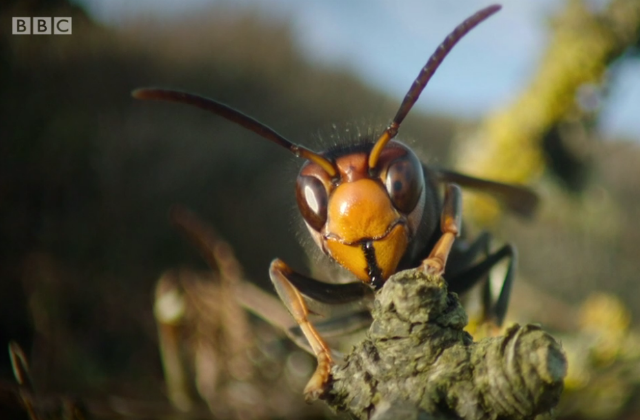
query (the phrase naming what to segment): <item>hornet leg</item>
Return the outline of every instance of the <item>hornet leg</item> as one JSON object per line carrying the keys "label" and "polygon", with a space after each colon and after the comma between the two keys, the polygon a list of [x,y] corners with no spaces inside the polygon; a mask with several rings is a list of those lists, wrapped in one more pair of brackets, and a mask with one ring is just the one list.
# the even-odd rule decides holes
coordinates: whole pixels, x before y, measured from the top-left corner
{"label": "hornet leg", "polygon": [[318,366],[304,390],[305,398],[309,402],[318,398],[324,391],[325,387],[329,380],[330,370],[333,363],[329,347],[308,319],[309,311],[300,291],[296,288],[288,278],[296,273],[278,258],[272,262],[269,272],[272,281],[279,296],[295,320],[299,325],[302,332],[307,339],[318,361]]}
{"label": "hornet leg", "polygon": [[491,289],[490,283],[488,280],[483,290],[483,303],[486,319],[493,322],[498,326],[502,326],[508,307],[514,276],[517,254],[516,249],[510,244],[506,244],[494,253],[490,254],[482,261],[464,271],[457,274],[449,280],[450,290],[459,294],[464,293],[472,287],[480,280],[497,264],[505,258],[509,259],[506,273],[499,296],[496,302],[492,302]]}
{"label": "hornet leg", "polygon": [[448,184],[446,188],[443,208],[441,216],[441,230],[443,234],[435,245],[427,259],[422,262],[421,269],[430,274],[437,275],[441,275],[444,271],[448,257],[455,239],[459,235],[461,227],[461,213],[462,209],[461,190],[456,184]]}

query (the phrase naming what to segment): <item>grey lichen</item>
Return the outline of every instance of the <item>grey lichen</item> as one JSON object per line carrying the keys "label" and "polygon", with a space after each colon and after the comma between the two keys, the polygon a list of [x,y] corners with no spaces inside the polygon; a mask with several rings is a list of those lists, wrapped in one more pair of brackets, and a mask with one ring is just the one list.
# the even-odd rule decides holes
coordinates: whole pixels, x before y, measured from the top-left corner
{"label": "grey lichen", "polygon": [[463,329],[467,322],[467,317],[455,294],[447,292],[446,283],[442,278],[429,276],[418,270],[408,270],[392,276],[377,295],[372,315],[374,320],[365,340],[355,347],[342,363],[332,369],[332,382],[324,398],[328,404],[338,411],[345,411],[360,419],[454,419],[529,419],[541,414],[549,413],[557,403],[563,388],[563,379],[566,373],[566,360],[560,345],[549,335],[534,325],[515,325],[507,329],[504,336],[484,339],[476,343]]}

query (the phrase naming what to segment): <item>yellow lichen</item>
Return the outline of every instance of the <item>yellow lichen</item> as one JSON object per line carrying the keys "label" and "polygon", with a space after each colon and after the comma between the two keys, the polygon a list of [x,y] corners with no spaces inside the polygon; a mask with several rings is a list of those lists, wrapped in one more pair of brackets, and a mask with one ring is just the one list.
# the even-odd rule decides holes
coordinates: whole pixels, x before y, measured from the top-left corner
{"label": "yellow lichen", "polygon": [[[571,0],[555,21],[547,50],[533,79],[526,90],[509,106],[492,114],[481,125],[476,135],[466,143],[458,155],[458,169],[473,175],[505,182],[529,184],[536,181],[544,171],[544,158],[541,143],[546,132],[569,116],[580,112],[575,100],[577,89],[586,84],[597,85],[601,83],[608,65],[615,58],[631,43],[635,41],[640,27],[640,2],[633,0],[613,0],[601,14],[591,11],[584,0]],[[492,223],[499,214],[497,203],[480,195],[465,197],[466,214],[482,223]]]}

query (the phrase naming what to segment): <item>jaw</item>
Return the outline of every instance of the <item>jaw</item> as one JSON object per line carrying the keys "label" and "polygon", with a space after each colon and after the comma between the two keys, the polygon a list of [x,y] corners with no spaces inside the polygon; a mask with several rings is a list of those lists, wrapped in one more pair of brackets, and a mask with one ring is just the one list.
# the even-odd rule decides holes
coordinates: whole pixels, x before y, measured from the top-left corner
{"label": "jaw", "polygon": [[322,237],[322,247],[328,255],[341,265],[353,273],[357,278],[366,283],[373,283],[373,285],[381,285],[388,277],[394,273],[409,244],[409,233],[405,223],[398,222],[393,224],[383,237],[371,239],[363,239],[352,243],[348,243],[333,235]]}

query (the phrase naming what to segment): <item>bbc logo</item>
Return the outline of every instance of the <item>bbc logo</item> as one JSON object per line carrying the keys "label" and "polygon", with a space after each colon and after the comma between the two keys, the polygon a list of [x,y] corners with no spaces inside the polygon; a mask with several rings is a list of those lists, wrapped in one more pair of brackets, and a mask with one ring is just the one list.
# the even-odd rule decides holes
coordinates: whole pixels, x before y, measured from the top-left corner
{"label": "bbc logo", "polygon": [[72,17],[12,17],[12,34],[15,35],[70,35],[72,34]]}

